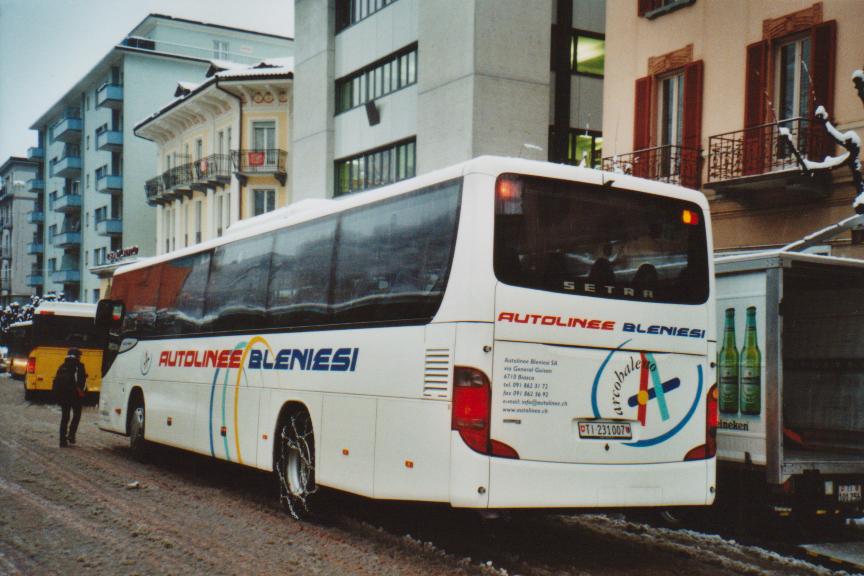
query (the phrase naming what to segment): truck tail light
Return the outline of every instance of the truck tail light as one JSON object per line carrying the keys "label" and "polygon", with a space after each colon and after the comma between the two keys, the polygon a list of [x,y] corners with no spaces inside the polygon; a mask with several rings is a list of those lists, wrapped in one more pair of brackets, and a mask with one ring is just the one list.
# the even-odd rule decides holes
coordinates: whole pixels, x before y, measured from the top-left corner
{"label": "truck tail light", "polygon": [[717,445],[716,442],[717,430],[719,422],[718,401],[718,391],[716,383],[709,390],[707,395],[706,418],[706,431],[705,444],[696,447],[690,450],[685,456],[684,460],[697,460],[713,458],[716,454]]}
{"label": "truck tail light", "polygon": [[478,369],[466,367],[456,367],[454,371],[454,380],[451,429],[459,432],[463,441],[473,450],[482,454],[518,459],[518,453],[511,447],[499,441],[490,439],[491,399],[491,385],[488,377]]}
{"label": "truck tail light", "polygon": [[26,370],[28,374],[34,374],[36,371],[36,358],[34,357],[29,357],[27,363],[27,365]]}

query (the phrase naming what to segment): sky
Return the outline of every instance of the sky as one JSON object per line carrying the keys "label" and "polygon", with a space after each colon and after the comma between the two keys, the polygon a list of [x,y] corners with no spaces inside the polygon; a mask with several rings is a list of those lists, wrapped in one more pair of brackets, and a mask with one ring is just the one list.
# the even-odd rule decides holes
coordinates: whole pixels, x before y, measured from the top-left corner
{"label": "sky", "polygon": [[293,0],[0,0],[0,165],[10,156],[26,156],[27,148],[36,145],[36,133],[28,127],[83,76],[116,44],[149,13],[158,13],[200,21],[292,37],[294,33]]}

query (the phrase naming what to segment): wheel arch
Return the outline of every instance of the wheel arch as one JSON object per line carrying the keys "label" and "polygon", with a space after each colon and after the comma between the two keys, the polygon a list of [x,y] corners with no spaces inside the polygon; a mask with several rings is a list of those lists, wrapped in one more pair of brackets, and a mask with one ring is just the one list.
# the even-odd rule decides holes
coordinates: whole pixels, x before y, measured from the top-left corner
{"label": "wheel arch", "polygon": [[304,412],[308,414],[313,427],[313,434],[314,436],[315,425],[314,418],[312,418],[312,412],[304,402],[296,400],[290,400],[283,403],[280,409],[278,416],[275,421],[273,432],[273,444],[271,456],[271,468],[276,461],[277,451],[280,447],[278,442],[280,426],[292,415]]}
{"label": "wheel arch", "polygon": [[146,406],[143,390],[140,386],[133,386],[130,391],[127,401],[125,424],[125,432],[127,436],[130,434],[130,429],[133,407],[140,403]]}

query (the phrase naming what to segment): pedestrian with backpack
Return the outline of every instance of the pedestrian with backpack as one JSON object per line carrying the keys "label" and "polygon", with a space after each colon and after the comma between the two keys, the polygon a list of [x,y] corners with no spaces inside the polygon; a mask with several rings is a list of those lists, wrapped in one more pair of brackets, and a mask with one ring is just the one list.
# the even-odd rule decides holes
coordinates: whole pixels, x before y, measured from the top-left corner
{"label": "pedestrian with backpack", "polygon": [[[63,448],[76,443],[76,434],[80,419],[83,400],[86,392],[86,383],[87,375],[84,366],[80,361],[81,351],[76,348],[70,348],[64,361],[58,369],[53,382],[53,390],[56,401],[61,408],[62,413],[60,427],[59,446]],[[70,409],[72,413],[71,424],[69,421]]]}

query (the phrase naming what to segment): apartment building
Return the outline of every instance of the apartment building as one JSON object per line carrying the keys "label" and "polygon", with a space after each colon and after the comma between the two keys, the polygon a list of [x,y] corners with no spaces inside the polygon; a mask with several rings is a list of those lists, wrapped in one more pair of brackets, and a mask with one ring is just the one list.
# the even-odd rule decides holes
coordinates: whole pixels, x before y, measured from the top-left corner
{"label": "apartment building", "polygon": [[32,189],[38,189],[38,183],[33,182],[37,174],[38,163],[31,159],[13,156],[7,159],[0,167],[0,305],[5,306],[14,301],[24,301],[32,294],[38,293],[38,285],[30,275],[40,256],[41,245],[34,236],[36,229],[36,224],[41,216],[37,202],[37,195]]}
{"label": "apartment building", "polygon": [[492,154],[595,165],[600,163],[603,138],[602,112],[605,0],[297,0],[295,4],[296,56],[293,187],[295,199],[336,196],[375,187],[484,154]]}
{"label": "apartment building", "polygon": [[213,64],[202,84],[179,82],[174,93],[175,99],[135,126],[135,135],[156,142],[157,152],[152,177],[146,181],[145,192],[148,203],[156,208],[156,253],[160,254],[221,236],[230,225],[238,220],[262,214],[291,202],[291,184],[286,176],[291,162],[290,146],[293,58],[264,60],[251,68]]}
{"label": "apartment building", "polygon": [[103,278],[112,266],[130,255],[151,255],[156,253],[156,216],[142,191],[152,174],[156,144],[134,136],[133,125],[160,107],[180,79],[201,83],[214,60],[251,64],[267,58],[288,57],[293,54],[293,40],[289,38],[154,14],[145,18],[30,126],[38,132],[38,147],[45,158],[39,179],[43,188],[38,190],[44,205],[42,278],[44,291],[64,291],[69,298],[92,302],[99,299]]}
{"label": "apartment building", "polygon": [[[795,154],[815,163],[844,152],[829,137],[814,113],[823,105],[839,130],[864,134],[864,109],[851,80],[852,72],[864,66],[864,46],[860,38],[864,17],[860,4],[843,0],[775,0],[767,3],[744,0],[624,0],[607,5],[607,61],[604,112],[605,140],[604,167],[701,189],[712,204],[715,248],[722,252],[777,248],[853,214],[851,203],[855,193],[848,167],[821,166],[804,173]],[[823,253],[864,257],[860,230],[813,248]]]}

